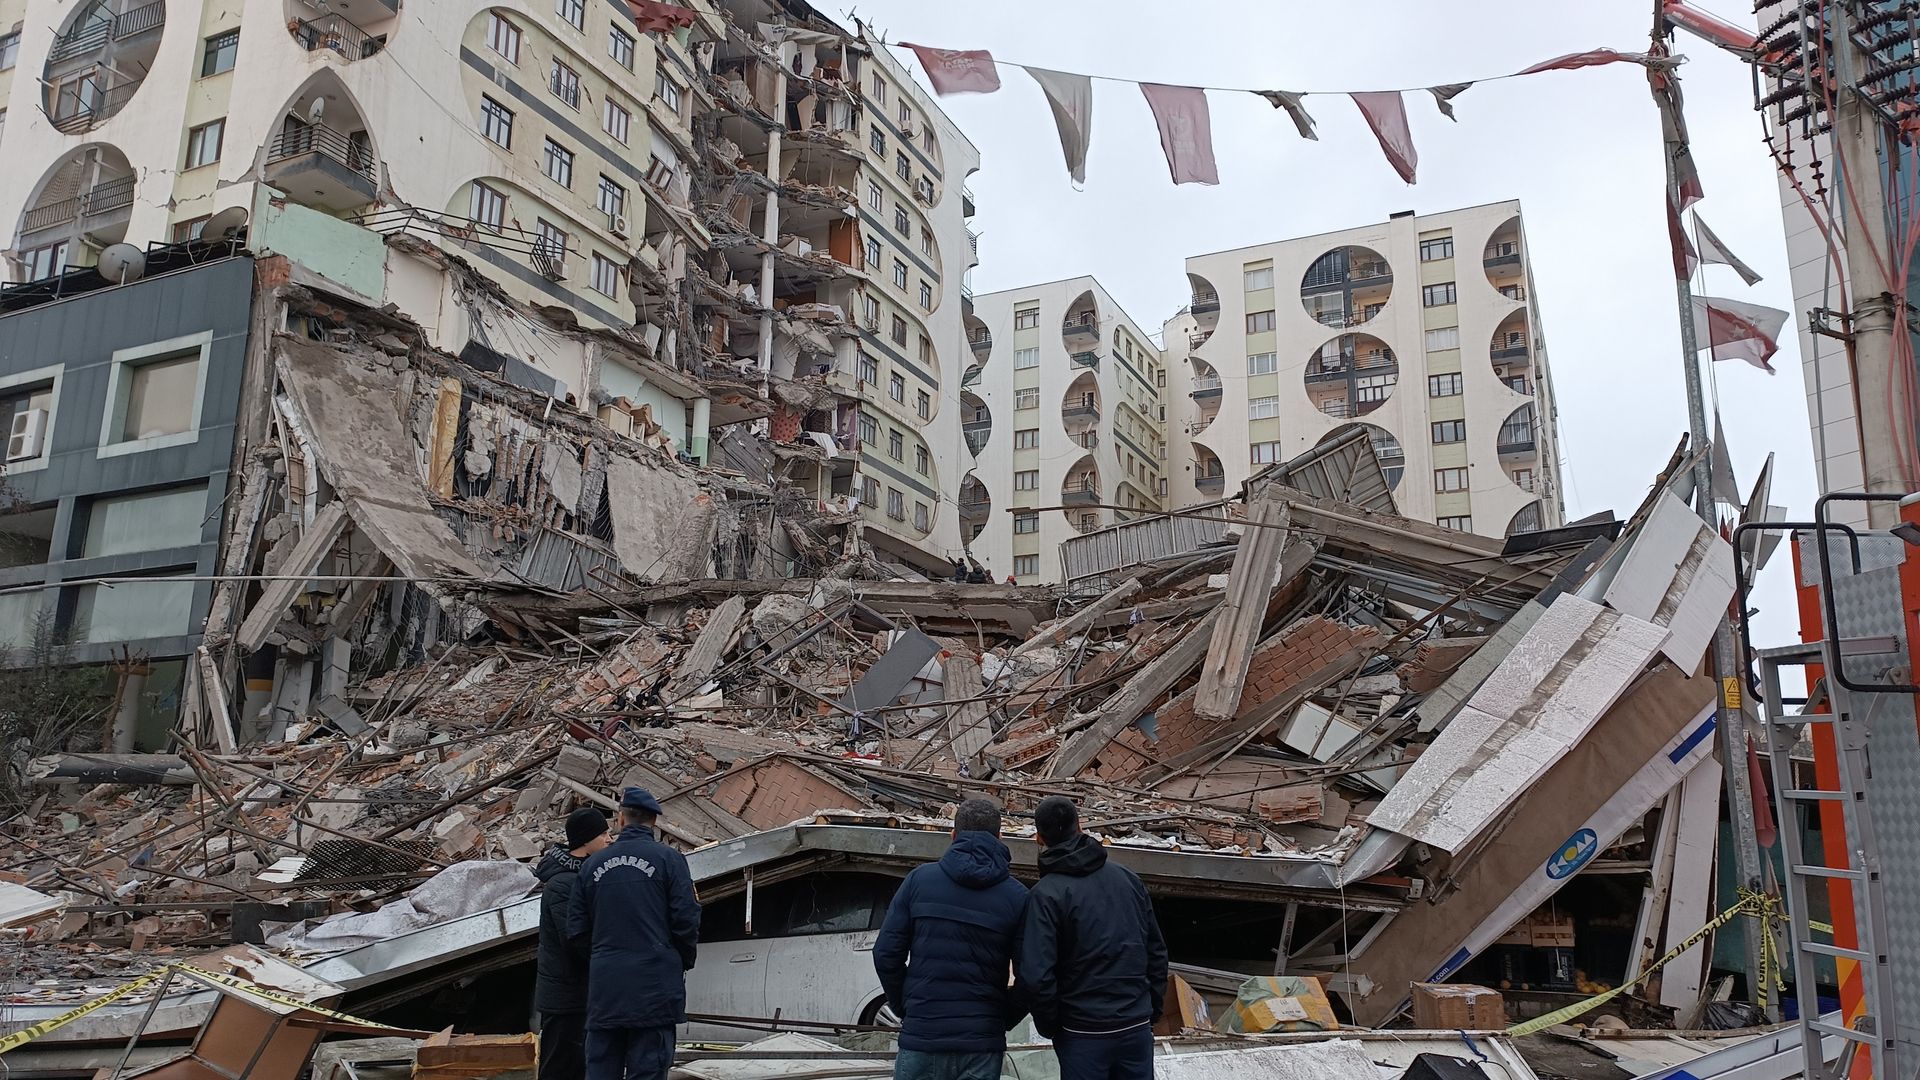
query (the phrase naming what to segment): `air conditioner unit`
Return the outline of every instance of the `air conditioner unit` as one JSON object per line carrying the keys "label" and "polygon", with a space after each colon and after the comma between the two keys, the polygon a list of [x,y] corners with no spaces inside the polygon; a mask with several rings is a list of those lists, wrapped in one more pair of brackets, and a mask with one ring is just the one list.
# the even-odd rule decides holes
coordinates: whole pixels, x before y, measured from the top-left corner
{"label": "air conditioner unit", "polygon": [[35,459],[43,455],[48,414],[46,409],[28,409],[14,415],[8,439],[6,460],[10,462]]}
{"label": "air conditioner unit", "polygon": [[619,238],[625,239],[629,237],[630,231],[628,219],[623,215],[614,213],[610,218],[610,228],[612,233]]}

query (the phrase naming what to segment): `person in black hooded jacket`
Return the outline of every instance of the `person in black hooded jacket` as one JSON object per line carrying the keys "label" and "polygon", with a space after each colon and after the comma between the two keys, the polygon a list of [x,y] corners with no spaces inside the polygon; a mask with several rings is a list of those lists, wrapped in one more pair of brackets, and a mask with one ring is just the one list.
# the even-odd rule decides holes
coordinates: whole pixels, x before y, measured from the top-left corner
{"label": "person in black hooded jacket", "polygon": [[902,1021],[895,1080],[999,1080],[1007,1030],[1025,1013],[1014,1008],[1008,984],[1015,935],[1028,891],[1010,876],[1010,852],[998,838],[1002,814],[992,802],[977,798],[964,801],[955,811],[953,842],[937,863],[918,867],[908,875],[894,897],[873,949],[873,961],[889,1004]]}
{"label": "person in black hooded jacket", "polygon": [[566,819],[566,844],[549,849],[534,871],[543,885],[540,910],[535,1006],[541,1017],[539,1080],[581,1080],[585,1072],[585,1035],[587,958],[568,940],[568,922],[572,892],[581,866],[587,858],[606,846],[611,840],[607,819],[598,809],[584,808],[575,811]]}
{"label": "person in black hooded jacket", "polygon": [[1149,1080],[1153,1075],[1153,1025],[1161,1017],[1168,977],[1167,952],[1144,885],[1134,873],[1108,860],[1102,845],[1079,831],[1077,808],[1063,796],[1043,799],[1035,809],[1036,829],[1046,847],[1039,857],[1040,878],[1029,894],[1016,952],[1018,986],[1038,1031],[1053,1040],[1063,1080]]}

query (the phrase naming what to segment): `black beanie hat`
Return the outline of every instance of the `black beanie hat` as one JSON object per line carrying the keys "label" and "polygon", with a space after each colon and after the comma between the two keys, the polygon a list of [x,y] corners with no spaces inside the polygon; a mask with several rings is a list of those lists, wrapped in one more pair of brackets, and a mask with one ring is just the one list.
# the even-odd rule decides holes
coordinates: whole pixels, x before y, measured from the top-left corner
{"label": "black beanie hat", "polygon": [[608,831],[608,822],[603,813],[596,809],[588,807],[575,810],[565,821],[568,850],[577,850]]}

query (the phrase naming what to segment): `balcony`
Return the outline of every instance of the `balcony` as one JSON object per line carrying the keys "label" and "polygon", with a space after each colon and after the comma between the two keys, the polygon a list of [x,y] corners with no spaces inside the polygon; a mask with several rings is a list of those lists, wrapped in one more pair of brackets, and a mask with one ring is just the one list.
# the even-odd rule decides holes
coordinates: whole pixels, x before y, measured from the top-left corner
{"label": "balcony", "polygon": [[1353,365],[1350,357],[1342,357],[1339,361],[1328,363],[1324,361],[1315,366],[1310,366],[1304,377],[1304,381],[1310,385],[1314,384],[1344,381]]}
{"label": "balcony", "polygon": [[1496,346],[1490,350],[1490,357],[1496,361],[1511,361],[1516,360],[1524,362],[1529,357],[1529,348],[1525,340],[1517,342],[1510,341],[1504,344]]}
{"label": "balcony", "polygon": [[1192,299],[1191,308],[1192,313],[1196,315],[1220,311],[1220,299],[1217,293],[1195,294]]}
{"label": "balcony", "polygon": [[1528,381],[1524,376],[1514,376],[1501,379],[1503,383],[1511,390],[1522,395],[1531,395],[1532,391]]}
{"label": "balcony", "polygon": [[1076,351],[1070,355],[1070,362],[1072,366],[1097,370],[1100,365],[1100,357],[1097,350]]}
{"label": "balcony", "polygon": [[1221,494],[1224,490],[1224,472],[1212,472],[1204,473],[1196,471],[1195,480],[1195,486],[1199,491],[1209,494]]}
{"label": "balcony", "polygon": [[972,218],[976,213],[976,206],[973,194],[969,188],[963,186],[962,193],[962,209],[963,217]]}
{"label": "balcony", "polygon": [[1101,498],[1097,478],[1090,476],[1083,476],[1069,479],[1062,487],[1061,497],[1063,505],[1076,506],[1097,505]]}
{"label": "balcony", "polygon": [[1499,286],[1498,290],[1501,295],[1511,300],[1518,301],[1525,301],[1527,297],[1525,287],[1518,285]]}
{"label": "balcony", "polygon": [[377,197],[377,169],[369,146],[363,141],[324,124],[286,128],[269,142],[263,178],[299,203],[336,213],[373,203]]}
{"label": "balcony", "polygon": [[76,27],[57,38],[49,51],[46,63],[53,65],[99,49],[111,42],[120,43],[162,28],[165,22],[165,0],[152,1],[106,20],[89,20],[85,25]]}
{"label": "balcony", "polygon": [[1089,451],[1097,449],[1099,442],[1098,432],[1093,431],[1087,431],[1069,437],[1072,442],[1084,449]]}
{"label": "balcony", "polygon": [[1062,412],[1063,421],[1085,419],[1091,422],[1098,422],[1101,415],[1100,407],[1094,403],[1082,403],[1077,405],[1071,405],[1063,407]]}
{"label": "balcony", "polygon": [[1497,453],[1502,456],[1515,455],[1530,455],[1536,452],[1536,436],[1530,426],[1502,426],[1497,437]]}
{"label": "balcony", "polygon": [[384,38],[372,35],[362,28],[337,14],[328,14],[312,19],[301,19],[292,29],[296,42],[309,52],[325,50],[333,52],[349,60],[357,60],[373,56],[385,46]]}
{"label": "balcony", "polygon": [[1078,318],[1070,318],[1063,323],[1062,329],[1063,337],[1088,336],[1098,339],[1100,335],[1100,329],[1099,320],[1091,316],[1085,316]]}
{"label": "balcony", "polygon": [[972,366],[967,369],[963,376],[961,384],[963,388],[970,387],[978,385],[982,377],[982,369],[977,366]]}
{"label": "balcony", "polygon": [[91,129],[117,113],[131,98],[142,84],[140,80],[123,82],[103,90],[97,89],[97,83],[91,78],[58,87],[51,124],[64,134],[73,134]]}
{"label": "balcony", "polygon": [[113,224],[115,219],[124,222],[127,215],[119,212],[128,210],[132,206],[136,177],[128,176],[102,183],[74,197],[30,209],[22,217],[21,234],[28,234],[69,224],[82,219],[91,229]]}
{"label": "balcony", "polygon": [[1318,409],[1327,417],[1344,419],[1353,416],[1354,412],[1350,407],[1348,402],[1342,398],[1334,398],[1318,403]]}
{"label": "balcony", "polygon": [[1221,378],[1216,375],[1196,375],[1192,380],[1190,396],[1197,400],[1205,398],[1217,398],[1221,396],[1222,388]]}
{"label": "balcony", "polygon": [[992,338],[990,333],[977,333],[969,336],[968,343],[971,350],[977,354],[988,352],[992,349]]}
{"label": "balcony", "polygon": [[959,504],[960,513],[963,518],[971,520],[986,516],[990,511],[990,500],[983,497],[963,497]]}
{"label": "balcony", "polygon": [[1389,264],[1383,261],[1375,262],[1369,261],[1356,263],[1351,267],[1347,280],[1349,285],[1356,287],[1386,285],[1390,285],[1393,277]]}
{"label": "balcony", "polygon": [[963,426],[963,438],[971,454],[977,456],[983,452],[989,440],[991,432],[991,423],[984,424],[969,424]]}
{"label": "balcony", "polygon": [[1483,255],[1483,266],[1489,269],[1508,266],[1518,266],[1521,260],[1519,245],[1513,242],[1489,244]]}

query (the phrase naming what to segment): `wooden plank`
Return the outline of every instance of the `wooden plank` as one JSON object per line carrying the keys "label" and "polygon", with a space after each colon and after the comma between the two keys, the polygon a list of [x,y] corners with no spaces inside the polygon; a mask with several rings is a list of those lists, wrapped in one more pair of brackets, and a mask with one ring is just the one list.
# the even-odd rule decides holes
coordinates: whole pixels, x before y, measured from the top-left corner
{"label": "wooden plank", "polygon": [[1092,627],[1099,618],[1141,591],[1141,580],[1138,576],[1130,578],[1071,616],[1048,624],[1014,649],[1009,658],[1016,658],[1035,650],[1067,639]]}
{"label": "wooden plank", "polygon": [[456,444],[462,391],[461,382],[456,378],[450,376],[442,380],[437,396],[431,428],[432,441],[428,457],[428,488],[443,498],[452,498],[455,473],[454,449]]}
{"label": "wooden plank", "polygon": [[1198,664],[1206,652],[1214,627],[1218,624],[1221,608],[1216,608],[1179,638],[1175,643],[1137,672],[1115,696],[1103,705],[1092,724],[1054,754],[1047,774],[1051,777],[1065,777],[1075,775],[1155,701]]}
{"label": "wooden plank", "polygon": [[247,653],[260,648],[308,583],[299,576],[314,572],[344,531],[348,520],[344,500],[336,500],[322,508],[280,568],[287,579],[266,582],[260,598],[248,613],[234,639],[238,648]]}
{"label": "wooden plank", "polygon": [[1263,497],[1251,508],[1232,568],[1228,588],[1212,630],[1194,702],[1196,716],[1219,723],[1232,718],[1237,713],[1253,650],[1259,638],[1274,582],[1274,567],[1285,547],[1289,512],[1284,503]]}
{"label": "wooden plank", "polygon": [[705,682],[732,642],[746,610],[746,598],[736,594],[728,598],[714,609],[689,650],[677,665],[666,695],[668,700],[676,700],[695,690]]}
{"label": "wooden plank", "polygon": [[197,666],[200,676],[200,686],[216,745],[222,754],[234,754],[237,749],[237,739],[227,690],[218,668],[206,646],[202,645],[196,649]]}
{"label": "wooden plank", "polygon": [[979,662],[976,658],[956,653],[948,658],[943,668],[943,694],[946,699],[961,703],[950,707],[947,719],[947,731],[954,756],[980,776],[980,755],[991,741],[993,733],[988,704],[983,698],[984,690]]}

